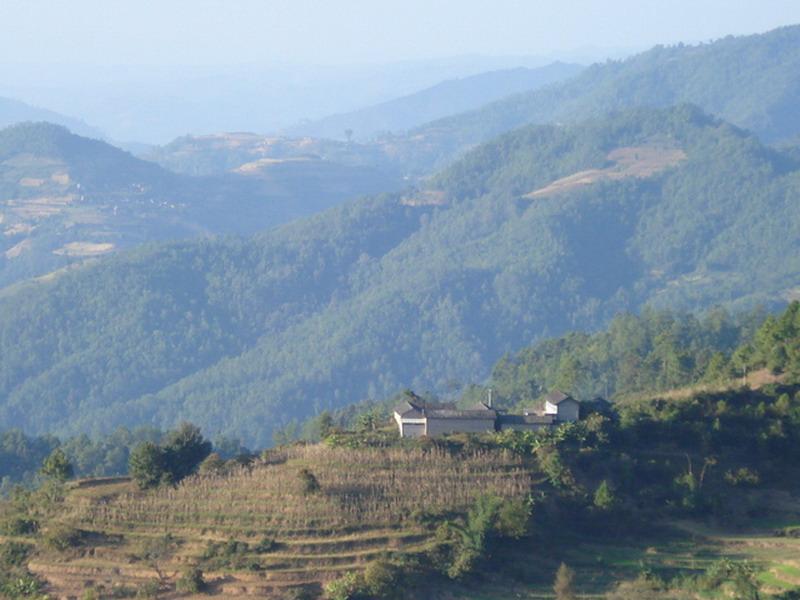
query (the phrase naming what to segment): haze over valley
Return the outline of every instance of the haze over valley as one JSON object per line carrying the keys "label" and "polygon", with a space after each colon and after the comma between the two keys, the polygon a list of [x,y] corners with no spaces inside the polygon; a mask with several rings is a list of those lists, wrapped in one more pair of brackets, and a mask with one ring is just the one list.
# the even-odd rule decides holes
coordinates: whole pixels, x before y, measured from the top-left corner
{"label": "haze over valley", "polygon": [[[241,597],[412,600],[425,598],[788,599],[800,597],[797,470],[800,433],[800,11],[792,2],[676,4],[675,8],[636,2],[449,4],[346,2],[354,17],[308,2],[180,2],[160,8],[79,0],[71,13],[11,0],[0,48],[17,48],[14,59],[0,61],[0,598]],[[27,43],[19,33],[36,29],[41,45]]]}

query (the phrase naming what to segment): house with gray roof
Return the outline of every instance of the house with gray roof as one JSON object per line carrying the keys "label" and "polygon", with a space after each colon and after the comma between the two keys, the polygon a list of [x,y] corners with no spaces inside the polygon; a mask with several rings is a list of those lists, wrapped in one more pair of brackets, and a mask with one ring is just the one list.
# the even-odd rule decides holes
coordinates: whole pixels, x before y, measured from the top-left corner
{"label": "house with gray roof", "polygon": [[493,408],[491,403],[481,403],[468,409],[460,409],[453,407],[427,407],[416,395],[411,395],[394,410],[394,417],[401,437],[435,436],[452,433],[484,433],[505,430],[524,430],[533,431],[552,427],[564,422],[577,421],[580,417],[580,402],[561,392],[552,392],[546,396],[541,410],[527,410],[520,414],[508,414]]}

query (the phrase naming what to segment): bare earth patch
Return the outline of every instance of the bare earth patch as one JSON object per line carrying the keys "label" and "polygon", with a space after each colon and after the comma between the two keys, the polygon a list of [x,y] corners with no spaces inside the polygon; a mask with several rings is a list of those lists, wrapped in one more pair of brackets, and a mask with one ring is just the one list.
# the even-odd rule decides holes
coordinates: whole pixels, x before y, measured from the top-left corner
{"label": "bare earth patch", "polygon": [[607,160],[615,162],[612,166],[601,169],[590,169],[578,172],[557,180],[542,188],[533,191],[524,196],[528,198],[544,197],[586,186],[602,181],[612,181],[630,178],[648,178],[670,167],[674,166],[687,158],[683,149],[654,146],[622,147],[614,150],[606,156]]}
{"label": "bare earth patch", "polygon": [[233,170],[233,172],[246,175],[255,175],[272,166],[277,164],[297,162],[308,162],[314,159],[308,157],[291,157],[287,158],[262,158],[252,162],[246,163]]}
{"label": "bare earth patch", "polygon": [[70,184],[70,177],[68,173],[58,172],[60,173],[55,173],[51,176],[51,180],[56,183],[65,186]]}
{"label": "bare earth patch", "polygon": [[421,191],[413,195],[405,196],[400,200],[400,204],[406,206],[442,206],[447,204],[447,200],[445,192],[436,190],[428,190],[424,191]]}
{"label": "bare earth patch", "polygon": [[71,242],[52,252],[58,255],[74,257],[81,256],[98,256],[113,251],[114,247],[114,243]]}
{"label": "bare earth patch", "polygon": [[25,223],[17,223],[9,227],[4,230],[4,235],[9,236],[13,236],[21,234],[27,234],[31,232],[34,228],[31,224]]}
{"label": "bare earth patch", "polygon": [[20,255],[31,247],[32,243],[30,239],[27,239],[20,242],[9,249],[4,253],[6,258],[11,259],[19,257]]}

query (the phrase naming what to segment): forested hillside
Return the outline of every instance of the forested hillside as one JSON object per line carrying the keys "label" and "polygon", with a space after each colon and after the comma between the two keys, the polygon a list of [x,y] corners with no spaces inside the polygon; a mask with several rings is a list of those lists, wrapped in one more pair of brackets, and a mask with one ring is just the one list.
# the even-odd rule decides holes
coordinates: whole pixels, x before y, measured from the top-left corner
{"label": "forested hillside", "polygon": [[286,134],[294,136],[307,136],[337,139],[344,139],[348,130],[354,139],[364,141],[378,134],[400,133],[428,122],[472,109],[513,94],[532,90],[564,80],[580,72],[582,66],[557,62],[540,68],[519,68],[487,72],[458,79],[444,81],[434,86],[406,96],[351,112],[334,115],[287,129]]}
{"label": "forested hillside", "polygon": [[756,133],[767,143],[791,139],[800,133],[800,116],[795,108],[800,100],[800,25],[780,28],[764,34],[738,37],[730,36],[710,43],[695,45],[658,46],[628,59],[593,65],[567,81],[535,91],[517,94],[472,111],[435,121],[410,132],[409,136],[418,153],[426,153],[428,162],[445,161],[465,148],[528,123],[571,122],[629,107],[664,107],[686,102],[696,104],[708,112]]}
{"label": "forested hillside", "polygon": [[798,164],[789,156],[767,148],[751,136],[692,107],[659,111],[640,110],[573,126],[532,126],[477,149],[432,180],[428,189],[385,195],[352,203],[247,240],[172,244],[113,258],[0,301],[1,421],[31,432],[91,430],[136,423],[167,425],[188,417],[211,431],[234,431],[248,443],[268,443],[273,430],[293,418],[371,397],[383,397],[403,387],[438,389],[482,377],[502,354],[566,330],[598,327],[619,312],[648,304],[698,310],[720,302],[736,308],[777,303],[794,292],[798,273]]}
{"label": "forested hillside", "polygon": [[0,130],[0,222],[4,234],[0,240],[0,287],[121,249],[152,241],[159,241],[229,233],[252,233],[332,206],[344,200],[396,187],[399,179],[373,169],[342,165],[316,158],[256,164],[237,173],[201,178],[177,175],[151,163],[136,158],[104,142],[78,136],[59,126],[46,123],[24,123]]}

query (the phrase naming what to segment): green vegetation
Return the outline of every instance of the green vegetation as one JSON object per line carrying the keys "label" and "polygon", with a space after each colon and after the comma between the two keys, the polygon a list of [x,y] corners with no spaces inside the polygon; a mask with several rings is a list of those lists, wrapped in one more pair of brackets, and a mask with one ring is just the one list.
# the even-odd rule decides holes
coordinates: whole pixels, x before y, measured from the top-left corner
{"label": "green vegetation", "polygon": [[151,442],[143,442],[131,452],[129,467],[130,475],[142,490],[162,484],[174,484],[196,471],[202,462],[211,454],[212,444],[205,440],[197,427],[188,423],[183,423],[178,429],[169,433],[163,445],[157,445]]}
{"label": "green vegetation", "polygon": [[[89,477],[120,476],[128,474],[131,451],[147,442],[157,445],[170,445],[170,434],[148,427],[142,427],[131,431],[121,427],[110,434],[92,439],[84,434],[62,441],[51,435],[28,437],[18,430],[0,432],[0,496],[7,495],[17,483],[33,487],[41,477],[40,471],[48,456],[58,456],[60,479],[70,472],[62,470],[64,466],[61,453],[73,470],[73,474],[78,477]],[[251,452],[236,439],[219,436],[214,441],[215,455],[221,469],[246,461]]]}
{"label": "green vegetation", "polygon": [[242,174],[219,173],[211,177],[192,177],[172,173],[151,162],[143,161],[100,140],[80,137],[59,126],[48,123],[22,123],[0,130],[0,207],[3,217],[3,234],[0,238],[0,289],[17,283],[25,288],[36,283],[23,280],[74,267],[109,252],[134,247],[149,242],[191,238],[211,234],[249,234],[322,210],[359,195],[394,189],[400,184],[395,176],[368,167],[345,166],[318,159],[266,165]]}
{"label": "green vegetation", "polygon": [[[360,400],[384,398],[406,386],[456,394],[468,379],[484,378],[501,355],[568,330],[600,328],[621,311],[637,312],[645,305],[696,310],[722,303],[737,311],[764,302],[769,308],[795,285],[798,267],[793,248],[799,178],[794,159],[759,144],[754,138],[689,106],[663,111],[640,110],[571,127],[530,127],[477,149],[431,182],[445,197],[446,205],[414,204],[414,194],[369,198],[247,240],[212,240],[161,246],[118,256],[0,300],[0,421],[33,433],[99,431],[146,421],[170,428],[183,419],[243,437],[247,444],[266,446],[289,422]],[[619,161],[651,160],[663,151],[672,164],[645,177],[621,176],[534,197],[528,195],[574,173],[591,169],[619,174]]]}
{"label": "green vegetation", "polygon": [[755,132],[765,141],[789,140],[800,134],[800,122],[793,107],[797,104],[800,92],[794,75],[800,66],[800,25],[780,28],[760,35],[723,38],[714,42],[696,45],[659,46],[624,60],[592,65],[570,80],[538,90],[511,96],[472,111],[438,120],[409,132],[409,140],[417,140],[417,153],[425,153],[427,164],[444,161],[468,147],[529,123],[572,122],[633,107],[662,107],[688,102],[737,125]]}

